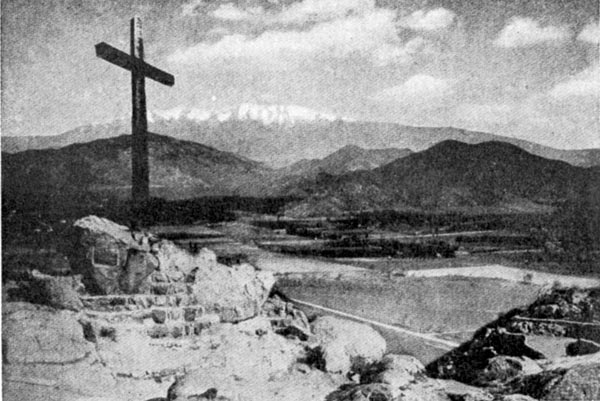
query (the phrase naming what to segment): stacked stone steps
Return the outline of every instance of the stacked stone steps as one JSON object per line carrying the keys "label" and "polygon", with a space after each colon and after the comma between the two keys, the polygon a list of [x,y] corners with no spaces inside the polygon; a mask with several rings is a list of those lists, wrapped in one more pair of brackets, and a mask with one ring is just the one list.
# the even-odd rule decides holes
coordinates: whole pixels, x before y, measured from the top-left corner
{"label": "stacked stone steps", "polygon": [[104,327],[108,325],[116,330],[134,328],[155,339],[166,338],[177,339],[200,335],[203,330],[220,322],[220,315],[213,313],[208,313],[202,305],[198,305],[193,295],[169,295],[136,294],[132,295],[121,295],[87,296],[81,298],[84,306],[84,312],[87,318],[101,322],[100,326]]}
{"label": "stacked stone steps", "polygon": [[193,294],[163,295],[147,294],[134,294],[132,295],[115,295],[87,296],[81,297],[84,308],[95,311],[116,312],[141,310],[145,310],[154,307],[171,307],[190,306],[197,305],[198,301]]}

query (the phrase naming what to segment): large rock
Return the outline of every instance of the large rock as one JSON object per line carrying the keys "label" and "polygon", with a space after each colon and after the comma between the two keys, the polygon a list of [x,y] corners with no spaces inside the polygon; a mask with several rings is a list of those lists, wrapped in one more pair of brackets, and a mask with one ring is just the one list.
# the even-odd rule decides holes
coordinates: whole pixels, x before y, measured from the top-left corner
{"label": "large rock", "polygon": [[205,308],[207,312],[217,313],[223,322],[235,322],[247,319],[258,315],[261,311],[262,306],[266,300],[275,281],[273,274],[269,272],[259,271],[249,264],[236,265],[231,267],[215,263],[199,267],[195,273],[195,279],[193,287],[193,291],[196,301]]}
{"label": "large rock", "polygon": [[30,276],[30,281],[28,291],[28,298],[31,302],[41,304],[48,305],[60,309],[68,309],[78,311],[83,307],[80,297],[80,293],[84,290],[83,284],[81,282],[81,276],[50,276],[34,270]]}
{"label": "large rock", "polygon": [[74,223],[75,235],[75,242],[70,257],[71,264],[73,271],[82,275],[87,290],[96,294],[113,294],[126,292],[137,287],[159,263],[149,258],[139,258],[139,253],[148,253],[150,250],[149,237],[134,232],[123,226],[106,219],[95,216],[88,216],[78,220]]}
{"label": "large rock", "polygon": [[558,369],[544,371],[536,375],[525,376],[515,381],[510,383],[510,392],[522,394],[544,401],[571,400],[586,401],[595,401],[600,399],[600,363],[584,363],[566,369],[556,368]]}
{"label": "large rock", "polygon": [[368,384],[356,385],[344,387],[330,394],[326,399],[326,401],[394,401],[396,398],[390,385],[378,383],[374,383],[372,384]]}
{"label": "large rock", "polygon": [[94,352],[94,346],[84,338],[83,328],[79,323],[75,313],[63,310],[58,311],[47,307],[23,303],[6,303],[3,309],[3,323],[2,327],[3,347],[3,355],[5,363],[25,363],[58,364],[71,363],[82,359]]}
{"label": "large rock", "polygon": [[167,399],[176,401],[195,399],[189,397],[198,396],[204,394],[211,389],[216,389],[219,395],[227,398],[236,399],[261,400],[260,390],[271,382],[278,380],[286,375],[297,359],[303,355],[303,348],[270,331],[257,333],[249,332],[247,327],[238,328],[233,326],[228,329],[226,324],[213,334],[207,333],[210,348],[200,353],[193,366],[189,368],[184,376],[177,379],[169,390]]}
{"label": "large rock", "polygon": [[320,366],[328,372],[341,373],[347,373],[354,369],[359,369],[382,358],[386,349],[386,341],[379,333],[369,326],[351,321],[328,316],[324,316],[316,319],[311,326],[316,340],[320,344],[317,350]]}
{"label": "large rock", "polygon": [[217,263],[216,253],[202,247],[197,253],[191,253],[171,242],[166,240],[162,240],[152,245],[152,251],[158,260],[160,267],[160,271],[167,282],[178,282],[183,280],[188,276],[193,273],[194,270],[200,266],[211,266]]}
{"label": "large rock", "polygon": [[405,387],[416,380],[419,377],[423,377],[425,369],[422,363],[414,357],[407,355],[388,354],[383,357],[380,362],[373,364],[368,371],[361,375],[361,383],[382,383],[387,384],[395,388]]}
{"label": "large rock", "polygon": [[484,385],[494,382],[504,382],[518,376],[535,374],[540,373],[543,369],[534,361],[526,357],[514,357],[501,355],[490,359],[485,369],[480,374],[476,382],[477,384]]}

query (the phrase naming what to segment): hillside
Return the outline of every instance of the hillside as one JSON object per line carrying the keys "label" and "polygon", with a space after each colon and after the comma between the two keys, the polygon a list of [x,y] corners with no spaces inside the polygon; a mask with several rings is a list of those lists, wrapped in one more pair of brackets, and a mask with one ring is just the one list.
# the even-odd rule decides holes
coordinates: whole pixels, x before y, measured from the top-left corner
{"label": "hillside", "polygon": [[[235,153],[277,168],[288,166],[303,159],[324,158],[347,144],[369,149],[378,148],[395,148],[421,151],[445,140],[456,140],[467,143],[479,143],[489,141],[499,141],[514,144],[531,153],[550,159],[560,160],[582,167],[600,165],[600,149],[561,150],[514,138],[448,127],[411,127],[393,123],[350,121],[314,112],[285,108],[245,108],[241,107],[237,110],[224,112],[213,115],[209,114],[196,115],[191,113],[164,118],[155,116],[150,124],[151,131],[176,138],[204,144],[220,150]],[[116,121],[112,123],[84,126],[57,136],[17,137],[6,136],[2,138],[2,151],[12,153],[29,149],[56,148],[75,143],[126,134],[130,132],[129,121]]]}
{"label": "hillside", "polygon": [[326,157],[322,159],[318,159],[302,160],[280,170],[286,175],[298,175],[308,177],[314,177],[321,173],[325,173],[333,175],[340,175],[349,172],[359,170],[371,170],[395,160],[406,156],[412,153],[409,149],[399,149],[395,148],[379,149],[364,149],[360,147],[352,145],[347,145]]}
{"label": "hillside", "polygon": [[[130,196],[131,164],[130,135],[117,137],[72,145],[58,149],[32,150],[13,154],[3,153],[2,158],[2,188],[4,197],[42,197],[46,194],[58,195],[60,194],[90,192],[122,196]],[[151,195],[172,199],[177,199],[204,196],[237,194],[238,188],[250,181],[260,183],[261,177],[272,172],[261,164],[227,152],[223,152],[197,143],[179,140],[165,136],[150,134],[149,138]]]}
{"label": "hillside", "polygon": [[544,210],[567,198],[575,198],[583,191],[586,184],[600,185],[600,176],[594,170],[575,167],[563,162],[545,159],[531,154],[513,145],[500,142],[490,142],[472,145],[454,141],[445,141],[428,149],[397,160],[371,171],[359,171],[339,176],[320,175],[316,182],[306,182],[299,188],[309,197],[290,209],[290,214],[307,215],[326,214],[360,210],[423,208],[432,210],[469,209],[496,209],[516,211],[527,211]]}

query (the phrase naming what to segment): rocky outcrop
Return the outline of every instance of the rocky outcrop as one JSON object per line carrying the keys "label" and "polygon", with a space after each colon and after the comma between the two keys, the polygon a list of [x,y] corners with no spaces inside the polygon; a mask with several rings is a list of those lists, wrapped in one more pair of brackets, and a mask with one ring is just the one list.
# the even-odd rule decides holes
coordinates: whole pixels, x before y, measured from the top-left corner
{"label": "rocky outcrop", "polygon": [[273,275],[269,272],[256,271],[254,267],[248,264],[238,265],[230,267],[214,263],[198,268],[195,272],[192,290],[198,304],[203,306],[207,311],[217,313],[224,322],[236,322],[255,316],[260,312],[263,304],[266,300],[275,281]]}
{"label": "rocky outcrop", "polygon": [[204,249],[194,253],[189,252],[166,240],[161,240],[150,234],[130,230],[126,227],[96,216],[89,216],[74,222],[76,240],[71,257],[73,269],[82,274],[86,287],[92,294],[109,296],[125,294],[151,294],[184,299],[187,301],[177,301],[175,306],[202,307],[202,314],[217,314],[223,322],[235,322],[247,319],[258,315],[271,290],[275,280],[272,273],[259,271],[249,264],[226,266],[218,263],[214,252]]}
{"label": "rocky outcrop", "polygon": [[31,302],[39,304],[48,305],[58,309],[66,309],[76,311],[82,310],[83,305],[80,296],[84,291],[84,287],[81,281],[81,276],[52,276],[43,274],[35,270],[29,276],[29,284],[27,297]]}
{"label": "rocky outcrop", "polygon": [[78,322],[76,314],[72,312],[24,303],[6,303],[2,311],[3,323],[2,327],[3,347],[3,356],[6,363],[71,363],[83,359],[94,351],[93,344],[85,340],[82,327]]}
{"label": "rocky outcrop", "polygon": [[412,356],[407,355],[387,354],[378,362],[372,364],[368,370],[362,374],[360,378],[362,383],[381,383],[389,385],[395,388],[406,387],[417,379],[425,376],[425,368],[422,363]]}
{"label": "rocky outcrop", "polygon": [[74,235],[75,242],[69,257],[73,271],[78,274],[82,274],[86,289],[93,294],[111,294],[135,291],[148,275],[158,266],[158,262],[149,257],[150,248],[149,236],[134,232],[123,226],[106,219],[95,216],[88,216],[78,220],[74,224]]}
{"label": "rocky outcrop", "polygon": [[362,324],[329,316],[316,318],[312,325],[312,330],[316,341],[320,344],[316,350],[319,366],[327,372],[342,373],[347,373],[352,370],[356,370],[370,363],[381,360],[386,350],[386,342],[380,334],[369,326]]}
{"label": "rocky outcrop", "polygon": [[569,400],[590,401],[595,401],[600,399],[600,363],[584,363],[565,369],[559,368],[545,371],[535,375],[525,376],[520,378],[509,384],[509,391],[527,395],[543,401]]}
{"label": "rocky outcrop", "polygon": [[10,303],[4,303],[2,314],[3,360],[3,398],[9,400],[73,400],[101,395],[114,399],[119,399],[112,391],[115,387],[116,381],[109,371],[99,363],[94,345],[85,339],[82,326],[78,323],[77,314],[64,310],[58,311],[49,307],[24,303]]}

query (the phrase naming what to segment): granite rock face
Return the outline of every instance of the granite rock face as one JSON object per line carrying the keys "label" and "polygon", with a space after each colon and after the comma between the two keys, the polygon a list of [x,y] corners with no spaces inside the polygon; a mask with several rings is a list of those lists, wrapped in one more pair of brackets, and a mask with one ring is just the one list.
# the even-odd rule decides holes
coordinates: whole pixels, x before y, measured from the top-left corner
{"label": "granite rock face", "polygon": [[[101,295],[122,293],[137,287],[149,274],[143,274],[154,269],[150,266],[156,266],[155,262],[139,257],[140,253],[149,253],[150,249],[148,236],[139,235],[136,239],[136,233],[123,226],[106,219],[95,216],[88,216],[74,222],[75,242],[69,257],[73,271],[78,274],[82,274],[85,287],[90,293]],[[147,266],[144,262],[151,262]]]}

